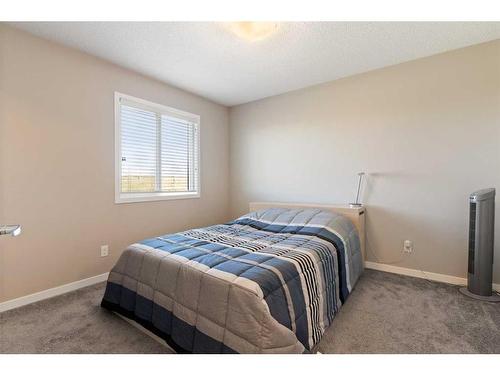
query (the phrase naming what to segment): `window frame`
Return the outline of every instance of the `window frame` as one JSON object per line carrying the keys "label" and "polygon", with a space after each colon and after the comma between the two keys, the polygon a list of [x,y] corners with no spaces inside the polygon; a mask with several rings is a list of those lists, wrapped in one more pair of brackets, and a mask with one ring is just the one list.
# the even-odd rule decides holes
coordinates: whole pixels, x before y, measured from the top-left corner
{"label": "window frame", "polygon": [[[114,96],[115,137],[115,204],[142,202],[200,198],[201,194],[201,182],[200,169],[201,171],[200,158],[201,152],[200,143],[201,135],[200,116],[187,112],[132,96],[115,91]],[[147,110],[158,112],[162,114],[180,118],[192,122],[196,124],[197,140],[197,146],[198,152],[196,156],[197,166],[196,174],[197,182],[197,189],[193,192],[155,192],[133,193],[125,193],[121,192],[122,155],[121,140],[121,99],[133,103],[138,107]]]}

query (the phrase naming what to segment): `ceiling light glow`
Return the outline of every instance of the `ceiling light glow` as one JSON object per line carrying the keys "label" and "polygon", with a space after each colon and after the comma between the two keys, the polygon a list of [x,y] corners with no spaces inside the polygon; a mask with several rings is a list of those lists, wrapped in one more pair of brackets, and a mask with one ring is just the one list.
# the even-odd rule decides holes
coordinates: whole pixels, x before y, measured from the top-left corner
{"label": "ceiling light glow", "polygon": [[232,32],[239,37],[248,41],[254,42],[255,41],[261,40],[269,36],[273,33],[278,29],[278,22],[229,22],[225,24],[226,28]]}

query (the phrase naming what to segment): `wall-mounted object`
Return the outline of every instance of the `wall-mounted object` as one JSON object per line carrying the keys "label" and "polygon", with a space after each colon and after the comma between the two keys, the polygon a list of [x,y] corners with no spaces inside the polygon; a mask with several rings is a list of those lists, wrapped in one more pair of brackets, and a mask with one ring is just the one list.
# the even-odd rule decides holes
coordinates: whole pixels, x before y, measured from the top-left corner
{"label": "wall-mounted object", "polygon": [[21,226],[19,225],[0,225],[0,235],[8,235],[17,236],[21,234]]}

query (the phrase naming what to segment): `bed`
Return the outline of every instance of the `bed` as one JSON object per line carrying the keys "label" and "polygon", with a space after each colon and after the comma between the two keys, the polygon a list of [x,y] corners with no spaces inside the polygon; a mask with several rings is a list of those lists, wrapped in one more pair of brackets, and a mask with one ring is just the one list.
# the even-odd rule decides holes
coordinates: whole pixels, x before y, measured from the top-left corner
{"label": "bed", "polygon": [[250,204],[250,212],[228,223],[150,238],[132,245],[126,249],[110,272],[101,306],[119,314],[145,329],[156,338],[161,338],[178,353],[311,353],[351,292],[363,270],[364,254],[364,208],[342,206],[260,202]]}

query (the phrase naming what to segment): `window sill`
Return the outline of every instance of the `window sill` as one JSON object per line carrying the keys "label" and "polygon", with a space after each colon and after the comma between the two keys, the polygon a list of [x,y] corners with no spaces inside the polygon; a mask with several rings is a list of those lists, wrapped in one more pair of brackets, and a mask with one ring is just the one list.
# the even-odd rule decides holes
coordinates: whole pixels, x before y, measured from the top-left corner
{"label": "window sill", "polygon": [[186,193],[185,191],[181,193],[121,193],[115,196],[115,204],[127,203],[146,202],[157,201],[170,200],[185,199],[189,199],[200,198],[200,192],[192,192]]}

